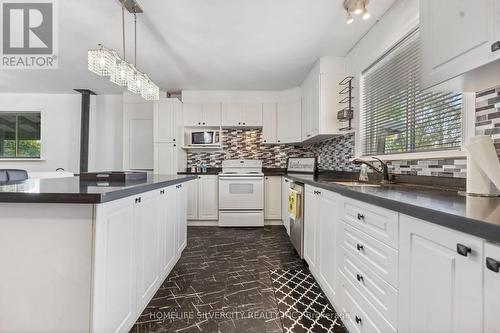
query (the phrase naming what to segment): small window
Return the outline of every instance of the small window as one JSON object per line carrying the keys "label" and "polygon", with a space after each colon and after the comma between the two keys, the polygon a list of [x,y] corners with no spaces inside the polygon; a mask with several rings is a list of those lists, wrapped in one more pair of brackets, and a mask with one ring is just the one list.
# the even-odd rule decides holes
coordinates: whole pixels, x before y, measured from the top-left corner
{"label": "small window", "polygon": [[9,112],[0,112],[0,158],[40,158],[41,154],[41,116],[40,112],[19,112],[15,113]]}
{"label": "small window", "polygon": [[362,82],[363,94],[362,98],[361,135],[363,155],[375,155],[448,150],[457,150],[461,148],[462,132],[462,95],[458,93],[420,91],[420,60],[419,33],[417,29],[399,43],[373,65],[362,73]]}

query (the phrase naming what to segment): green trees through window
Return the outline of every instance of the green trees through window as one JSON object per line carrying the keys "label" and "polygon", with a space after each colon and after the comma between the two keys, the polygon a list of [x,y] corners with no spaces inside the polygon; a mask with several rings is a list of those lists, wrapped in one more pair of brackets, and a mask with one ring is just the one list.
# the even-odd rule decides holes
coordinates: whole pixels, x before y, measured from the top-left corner
{"label": "green trees through window", "polygon": [[16,113],[8,112],[0,112],[0,158],[40,158],[41,152],[41,116],[40,112],[20,112]]}

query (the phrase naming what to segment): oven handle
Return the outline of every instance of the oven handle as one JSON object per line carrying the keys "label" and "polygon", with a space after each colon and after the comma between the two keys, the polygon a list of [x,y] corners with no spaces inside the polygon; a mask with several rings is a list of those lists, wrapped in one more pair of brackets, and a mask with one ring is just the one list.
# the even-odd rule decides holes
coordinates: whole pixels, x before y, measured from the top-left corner
{"label": "oven handle", "polygon": [[238,177],[228,176],[230,177],[219,176],[219,180],[232,180],[236,181],[243,180],[263,180],[263,177],[250,177],[252,176],[247,177],[237,176]]}

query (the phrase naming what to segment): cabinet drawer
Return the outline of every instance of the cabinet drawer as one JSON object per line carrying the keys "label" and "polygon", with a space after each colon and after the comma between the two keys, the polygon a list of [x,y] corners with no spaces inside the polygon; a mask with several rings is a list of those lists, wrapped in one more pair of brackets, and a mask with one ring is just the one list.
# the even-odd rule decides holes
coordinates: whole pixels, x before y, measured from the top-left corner
{"label": "cabinet drawer", "polygon": [[385,333],[396,332],[398,331],[376,312],[369,302],[366,301],[363,297],[341,272],[340,276],[341,296],[342,300],[343,310],[347,315],[344,322],[351,333],[356,332],[362,333],[367,332],[383,332]]}
{"label": "cabinet drawer", "polygon": [[398,303],[398,291],[395,289],[375,274],[350,253],[346,251],[341,247],[339,250],[340,257],[339,262],[339,267],[341,271],[345,276],[357,289],[388,322],[394,326],[397,326],[397,317],[398,311],[397,307]]}
{"label": "cabinet drawer", "polygon": [[342,219],[371,236],[396,249],[398,248],[398,213],[393,211],[382,208],[344,197],[342,204]]}
{"label": "cabinet drawer", "polygon": [[384,280],[397,289],[398,281],[398,252],[390,247],[344,222],[339,224],[340,228],[339,233],[339,240],[338,244],[343,247],[345,251],[349,253]]}

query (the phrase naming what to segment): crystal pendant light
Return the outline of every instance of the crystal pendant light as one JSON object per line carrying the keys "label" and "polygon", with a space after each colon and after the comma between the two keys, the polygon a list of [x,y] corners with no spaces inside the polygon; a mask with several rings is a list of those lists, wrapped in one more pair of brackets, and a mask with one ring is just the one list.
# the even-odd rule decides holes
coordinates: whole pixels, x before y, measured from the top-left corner
{"label": "crystal pendant light", "polygon": [[114,70],[116,59],[112,51],[104,47],[103,45],[99,44],[99,48],[95,49],[88,50],[88,67],[89,71],[101,76],[111,76]]}
{"label": "crystal pendant light", "polygon": [[158,86],[151,81],[146,75],[148,81],[147,82],[143,87],[141,94],[142,97],[147,100],[158,100],[159,98],[159,90]]}
{"label": "crystal pendant light", "polygon": [[127,86],[128,91],[129,91],[135,94],[141,94],[142,90],[142,88],[146,83],[147,85],[147,81],[144,75],[136,69],[135,69]]}
{"label": "crystal pendant light", "polygon": [[122,60],[119,58],[117,58],[116,61],[110,80],[114,83],[118,85],[123,87],[127,86],[130,81],[131,81],[133,73],[133,71],[131,67],[127,62]]}

